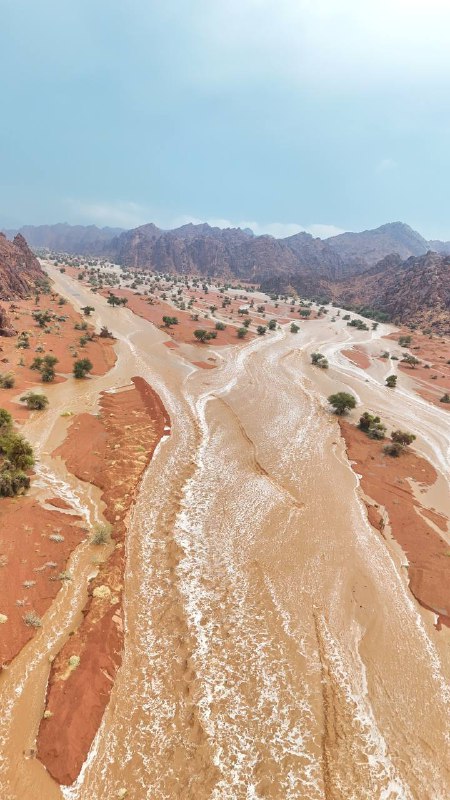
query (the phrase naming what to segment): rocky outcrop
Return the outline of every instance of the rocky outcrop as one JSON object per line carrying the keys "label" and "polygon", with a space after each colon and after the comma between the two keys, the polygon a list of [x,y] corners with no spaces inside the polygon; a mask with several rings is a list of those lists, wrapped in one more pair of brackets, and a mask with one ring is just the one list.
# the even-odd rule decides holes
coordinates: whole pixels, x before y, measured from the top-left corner
{"label": "rocky outcrop", "polygon": [[318,275],[333,279],[342,273],[341,259],[326,243],[305,233],[283,239],[276,239],[270,236],[254,236],[251,231],[239,229],[221,229],[204,224],[198,225],[189,224],[170,231],[162,231],[152,224],[148,224],[124,233],[112,241],[108,249],[108,255],[118,263],[132,268],[149,269],[161,272],[195,273],[207,276],[226,276],[259,283],[281,275],[285,285],[289,285],[291,278],[300,275]]}
{"label": "rocky outcrop", "polygon": [[397,255],[386,258],[369,271],[344,282],[328,287],[335,300],[347,307],[365,307],[386,313],[389,319],[395,323],[412,324],[422,328],[430,328],[443,334],[450,334],[450,258],[430,251],[422,257],[411,257],[403,262]]}
{"label": "rocky outcrop", "polygon": [[4,235],[0,233],[0,299],[8,300],[28,294],[36,279],[45,277],[38,261],[29,248],[22,234],[17,234],[12,242],[6,239]]}

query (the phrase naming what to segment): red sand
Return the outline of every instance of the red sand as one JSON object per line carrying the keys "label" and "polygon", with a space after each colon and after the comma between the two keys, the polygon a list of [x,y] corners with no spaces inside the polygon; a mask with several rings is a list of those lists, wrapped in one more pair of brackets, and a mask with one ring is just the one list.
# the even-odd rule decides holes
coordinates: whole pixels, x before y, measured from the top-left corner
{"label": "red sand", "polygon": [[433,485],[436,479],[436,472],[429,462],[410,451],[395,459],[383,454],[383,442],[375,442],[345,420],[339,420],[342,433],[346,442],[347,452],[356,472],[362,475],[361,486],[365,494],[373,500],[376,505],[368,505],[368,513],[371,524],[383,533],[384,527],[378,505],[386,509],[394,538],[399,542],[409,561],[408,571],[410,590],[422,606],[435,612],[438,617],[438,628],[443,624],[450,626],[450,568],[449,547],[445,540],[419,515],[419,510],[436,523],[435,515],[443,524],[443,517],[425,511],[415,498],[408,479],[427,487]]}
{"label": "red sand", "polygon": [[[78,342],[85,333],[93,332],[92,326],[86,331],[75,330],[74,325],[89,320],[82,317],[68,304],[58,306],[58,295],[40,295],[39,305],[35,304],[34,299],[17,301],[13,304],[14,312],[8,311],[11,321],[18,332],[28,331],[30,347],[26,349],[17,349],[18,337],[0,337],[0,372],[13,372],[15,377],[15,386],[10,390],[0,389],[0,406],[10,411],[17,422],[26,419],[29,413],[25,407],[14,402],[12,398],[20,393],[39,387],[39,391],[45,392],[46,385],[41,382],[40,372],[28,368],[36,356],[51,355],[59,358],[55,368],[56,375],[55,384],[66,379],[62,376],[72,373],[74,361],[78,358],[89,358],[93,365],[92,375],[105,375],[115,364],[114,340],[96,337],[82,348]],[[66,322],[50,322],[51,333],[47,333],[38,326],[31,314],[36,310],[42,311],[47,310],[67,318]],[[36,347],[42,348],[41,352],[36,352]],[[78,353],[75,359],[73,352]],[[23,366],[18,362],[23,361]]]}
{"label": "red sand", "polygon": [[[42,720],[38,736],[38,756],[53,777],[62,784],[71,784],[78,775],[102,718],[122,656],[123,638],[122,600],[125,551],[126,517],[133,500],[140,478],[169,422],[167,414],[159,398],[142,378],[133,378],[134,388],[114,394],[101,394],[101,418],[85,414],[77,416],[72,423],[65,441],[55,454],[63,457],[70,471],[84,480],[88,480],[102,489],[102,497],[106,505],[105,517],[113,526],[116,546],[108,560],[101,565],[99,574],[89,585],[89,597],[83,612],[84,619],[76,632],[67,641],[52,664],[45,707],[53,715]],[[78,656],[81,662],[72,672],[69,667],[70,656]]]}
{"label": "red sand", "polygon": [[384,338],[396,341],[403,335],[412,335],[412,343],[406,348],[399,347],[395,348],[401,358],[401,353],[408,351],[417,357],[422,363],[413,369],[406,364],[399,363],[399,369],[417,382],[417,391],[420,396],[443,409],[450,411],[450,404],[441,403],[440,399],[446,392],[450,394],[450,339],[434,335],[431,337],[418,332],[412,332],[405,328]]}
{"label": "red sand", "polygon": [[[0,566],[0,608],[0,612],[9,618],[1,627],[0,664],[8,662],[14,657],[33,634],[34,628],[26,626],[22,618],[26,612],[34,610],[40,617],[47,610],[61,585],[60,580],[49,580],[64,571],[69,555],[85,534],[77,523],[78,517],[43,508],[37,499],[22,496],[15,498],[0,498]],[[70,344],[76,344],[83,332],[74,329],[74,324],[82,319],[68,304],[58,306],[58,294],[40,295],[39,305],[34,299],[17,301],[8,305],[10,318],[17,331],[30,331],[30,348],[17,349],[17,337],[0,338],[1,372],[14,372],[15,386],[11,389],[0,389],[0,407],[8,409],[17,424],[27,418],[30,412],[24,406],[13,401],[14,397],[30,389],[45,392],[46,385],[41,382],[39,372],[31,370],[29,366],[36,355],[53,354],[60,360],[55,369],[62,372],[71,372],[73,359],[69,350]],[[116,361],[112,340],[97,339],[78,351],[92,360],[96,374],[105,374]],[[51,333],[45,333],[32,317],[32,311],[48,309],[67,318],[58,330],[54,322],[50,323]],[[67,505],[56,497],[45,502],[59,509],[68,509]],[[64,536],[64,541],[55,543],[48,539],[48,535],[55,532]],[[36,581],[30,588],[23,587],[23,581]],[[42,346],[45,353],[36,353],[36,346]],[[55,382],[66,380],[57,374]],[[25,366],[18,365],[21,358]],[[43,566],[48,562],[56,566]]]}
{"label": "red sand", "polygon": [[347,350],[341,350],[342,354],[351,362],[357,366],[363,369],[368,369],[371,363],[370,359],[366,352],[361,349],[357,347]]}
{"label": "red sand", "polygon": [[[35,611],[41,618],[62,586],[58,576],[64,572],[69,555],[86,534],[79,524],[80,517],[44,509],[36,499],[28,497],[0,498],[0,612],[9,618],[0,628],[0,665],[10,662],[33,635],[35,629],[24,624],[23,616],[26,612]],[[52,541],[48,536],[57,534],[64,537],[62,541]],[[23,586],[28,582],[33,582],[31,586]]]}
{"label": "red sand", "polygon": [[[194,336],[194,330],[201,329],[211,331],[215,330],[216,319],[204,319],[200,317],[198,321],[193,321],[189,312],[181,311],[162,301],[154,300],[153,304],[148,303],[148,298],[142,295],[138,295],[127,289],[114,289],[114,294],[119,297],[128,298],[127,307],[135,314],[151,322],[172,338],[173,342],[200,344]],[[234,344],[239,344],[243,341],[237,338],[237,329],[232,325],[228,325],[224,331],[217,331],[217,338],[209,342],[215,346]],[[168,328],[164,327],[163,316],[169,316],[178,318],[178,324]],[[101,290],[104,297],[110,293],[106,290]],[[249,340],[254,334],[249,333],[245,339]],[[199,345],[207,348],[207,343]]]}

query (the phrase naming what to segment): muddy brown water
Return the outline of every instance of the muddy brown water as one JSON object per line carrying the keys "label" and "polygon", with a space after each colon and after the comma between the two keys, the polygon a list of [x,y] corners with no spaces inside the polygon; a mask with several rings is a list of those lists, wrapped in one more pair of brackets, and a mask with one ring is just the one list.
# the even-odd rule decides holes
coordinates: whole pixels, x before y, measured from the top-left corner
{"label": "muddy brown water", "polygon": [[[371,528],[336,423],[327,410],[326,396],[338,388],[350,388],[366,408],[380,411],[388,422],[417,432],[417,447],[440,472],[429,503],[449,516],[448,462],[450,435],[445,413],[416,396],[406,379],[394,395],[384,388],[384,373],[394,365],[375,363],[367,372],[350,363],[339,351],[360,340],[376,352],[386,325],[366,335],[325,319],[304,325],[297,336],[285,329],[235,348],[221,349],[217,370],[195,370],[183,357],[183,350],[169,351],[163,333],[126,310],[113,309],[67,276],[49,268],[58,290],[77,306],[96,305],[95,323],[107,325],[117,337],[118,362],[108,375],[81,384],[69,382],[49,388],[50,410],[23,428],[41,456],[39,481],[51,483],[53,493],[77,504],[91,523],[101,514],[97,490],[75,479],[49,455],[64,436],[66,424],[62,411],[94,411],[99,391],[125,385],[133,375],[142,375],[160,395],[171,418],[172,434],[161,442],[143,480],[129,519],[125,600],[126,635],[124,657],[103,720],[77,782],[70,787],[58,787],[31,753],[43,708],[50,661],[76,623],[85,600],[87,580],[93,568],[88,546],[81,544],[68,565],[75,579],[62,588],[38,632],[0,678],[1,733],[0,784],[4,800],[98,800],[126,796],[135,800],[259,800],[263,798],[294,800],[446,800],[450,795],[450,678],[449,630],[435,631],[433,615],[419,607],[408,591],[404,557]],[[309,366],[309,353],[318,348],[327,355],[331,366],[326,373]]]}

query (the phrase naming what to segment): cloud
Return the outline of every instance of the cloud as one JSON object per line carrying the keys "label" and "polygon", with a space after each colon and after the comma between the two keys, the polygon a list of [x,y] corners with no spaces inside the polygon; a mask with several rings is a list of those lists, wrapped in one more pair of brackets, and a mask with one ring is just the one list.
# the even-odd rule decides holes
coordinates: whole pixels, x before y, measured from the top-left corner
{"label": "cloud", "polygon": [[72,224],[95,224],[101,226],[132,228],[151,222],[163,229],[170,230],[190,223],[196,225],[207,222],[211,227],[228,228],[249,228],[257,235],[270,235],[276,238],[284,238],[300,232],[310,233],[315,237],[326,238],[343,232],[343,230],[333,225],[316,223],[306,226],[296,223],[271,222],[267,223],[262,223],[252,220],[233,221],[229,219],[212,217],[202,218],[187,214],[169,218],[154,212],[150,207],[127,201],[108,202],[68,199],[66,203],[70,212],[70,217]]}
{"label": "cloud", "polygon": [[267,223],[262,223],[252,220],[233,221],[228,219],[220,218],[212,218],[202,219],[189,215],[184,215],[171,220],[169,228],[175,228],[189,223],[196,224],[200,224],[206,222],[213,227],[226,228],[249,228],[257,235],[270,235],[276,238],[285,238],[301,232],[305,232],[309,233],[315,237],[326,238],[344,232],[344,230],[334,225],[316,223],[306,226],[296,223],[271,222]]}
{"label": "cloud", "polygon": [[150,221],[152,214],[150,209],[136,203],[123,201],[111,202],[79,201],[81,200],[68,199],[66,203],[73,219],[78,223],[83,224],[95,224],[101,226],[107,226],[129,228],[133,228]]}
{"label": "cloud", "polygon": [[327,90],[334,86],[344,93],[351,87],[359,86],[364,91],[374,85],[401,86],[427,82],[431,78],[440,83],[446,82],[450,74],[450,56],[448,46],[448,31],[450,27],[450,3],[445,0],[339,0],[230,0],[226,3],[213,3],[202,0],[191,0],[191,20],[198,43],[192,66],[198,70],[197,77],[207,83],[221,83],[283,80],[310,88],[321,86]]}

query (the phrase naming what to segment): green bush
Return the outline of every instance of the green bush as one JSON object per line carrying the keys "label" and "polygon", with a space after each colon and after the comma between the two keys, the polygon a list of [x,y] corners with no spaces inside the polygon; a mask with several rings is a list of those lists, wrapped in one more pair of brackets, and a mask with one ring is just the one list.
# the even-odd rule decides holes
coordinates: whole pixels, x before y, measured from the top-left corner
{"label": "green bush", "polygon": [[41,410],[45,409],[49,402],[47,397],[45,395],[36,393],[30,391],[25,395],[20,398],[20,402],[25,402],[29,410]]}
{"label": "green bush", "polygon": [[85,358],[79,360],[74,363],[73,374],[76,379],[84,379],[87,375],[93,368],[93,365],[89,359]]}
{"label": "green bush", "polygon": [[13,388],[15,383],[15,379],[14,375],[10,372],[6,373],[0,374],[0,388],[7,389]]}

